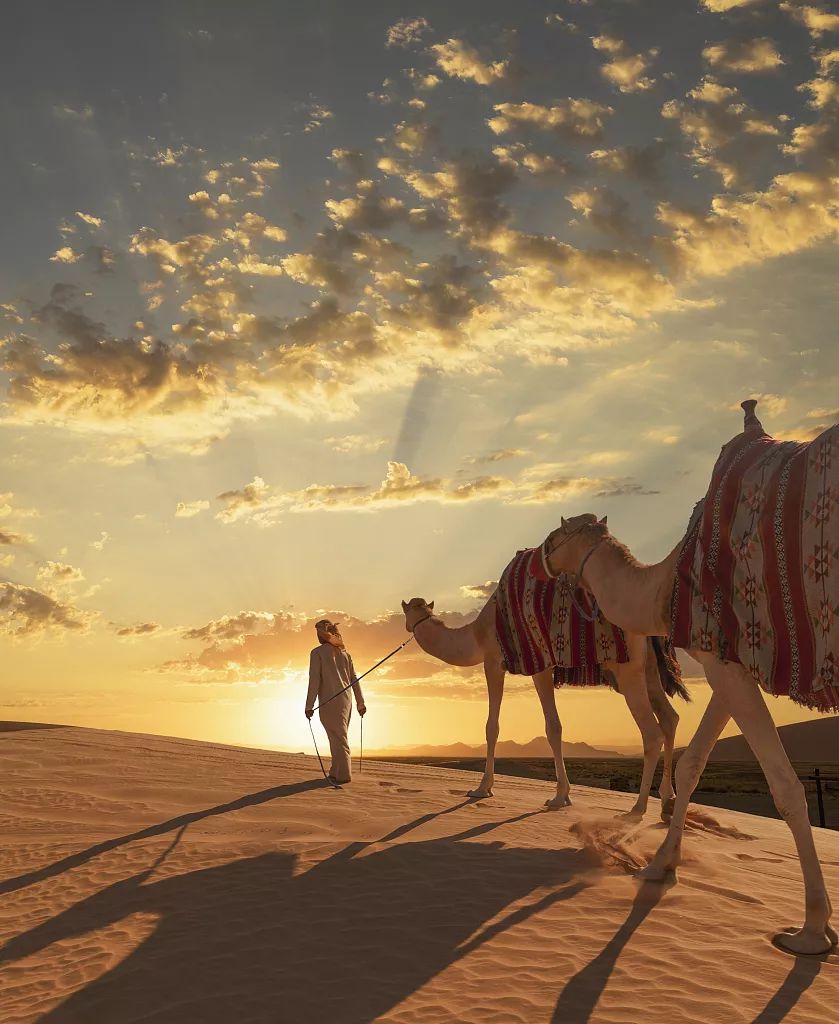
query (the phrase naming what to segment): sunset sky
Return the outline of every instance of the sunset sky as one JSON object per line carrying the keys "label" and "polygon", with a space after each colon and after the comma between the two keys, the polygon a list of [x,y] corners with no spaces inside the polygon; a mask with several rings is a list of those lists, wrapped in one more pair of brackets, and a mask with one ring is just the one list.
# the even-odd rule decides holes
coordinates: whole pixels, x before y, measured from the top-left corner
{"label": "sunset sky", "polygon": [[[753,395],[769,432],[805,440],[839,418],[839,6],[766,0],[607,0],[411,2],[65,3],[9,0],[0,37],[0,131],[4,140],[0,288],[0,717],[146,731],[308,751],[303,705],[307,659],[322,612],[338,617],[359,671],[406,638],[399,600],[422,595],[457,623],[470,619],[516,549],[537,544],[566,515],[596,511],[643,561],[662,559],[682,534],[722,443],[741,428],[740,400]],[[366,747],[482,740],[485,692],[481,670],[448,669],[410,647],[367,683]],[[603,690],[558,694],[567,739],[626,746],[638,738],[621,698]],[[542,729],[530,680],[509,677],[501,736],[526,741]],[[686,743],[709,692],[698,680],[678,738]],[[779,723],[807,717],[791,703],[770,701]]]}

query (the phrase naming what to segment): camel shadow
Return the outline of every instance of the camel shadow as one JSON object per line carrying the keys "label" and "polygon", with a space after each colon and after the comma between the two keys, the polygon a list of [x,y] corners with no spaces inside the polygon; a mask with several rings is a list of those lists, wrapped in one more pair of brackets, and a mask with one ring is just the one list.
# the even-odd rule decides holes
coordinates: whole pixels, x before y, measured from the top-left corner
{"label": "camel shadow", "polygon": [[821,962],[819,958],[804,958],[798,957],[781,986],[764,1008],[754,1019],[753,1024],[780,1024],[795,1006],[802,995],[811,985],[820,972]]}
{"label": "camel shadow", "polygon": [[599,954],[567,982],[558,999],[551,1020],[551,1024],[572,1021],[576,1024],[585,1024],[590,1018],[605,988],[620,955],[634,933],[664,895],[667,886],[647,883],[641,886],[633,901],[631,910],[623,924]]}
{"label": "camel shadow", "polygon": [[[581,849],[525,849],[446,838],[389,845],[350,859],[335,856],[303,874],[295,874],[296,857],[288,853],[270,853],[150,882],[151,869],[108,887],[0,947],[0,964],[14,962],[61,942],[68,943],[138,913],[156,916],[156,927],[126,958],[39,1018],[42,1024],[84,1024],[145,1019],[174,1024],[211,1024],[243,1019],[259,1024],[364,1024],[392,1010],[436,975],[495,936],[553,904],[572,897],[586,886],[585,875],[595,866]],[[540,890],[540,898],[503,916],[505,908]]]}
{"label": "camel shadow", "polygon": [[196,811],[189,812],[123,836],[103,841],[53,863],[23,874],[0,881],[0,895],[13,892],[80,866],[100,855],[133,842],[159,836],[174,830],[180,830],[197,821],[316,789],[330,788],[328,783],[321,778],[275,787],[243,796],[227,803]]}

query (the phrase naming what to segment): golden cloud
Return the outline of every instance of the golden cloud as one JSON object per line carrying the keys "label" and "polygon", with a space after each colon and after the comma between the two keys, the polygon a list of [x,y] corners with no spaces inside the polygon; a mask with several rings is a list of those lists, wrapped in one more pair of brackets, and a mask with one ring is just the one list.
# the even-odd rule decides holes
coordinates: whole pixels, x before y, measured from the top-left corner
{"label": "golden cloud", "polygon": [[488,127],[498,136],[521,127],[531,127],[544,131],[553,131],[576,139],[589,140],[597,139],[602,133],[606,118],[614,113],[613,108],[585,98],[569,98],[549,107],[530,102],[516,103],[503,103],[494,106],[495,116],[487,120]]}
{"label": "golden cloud", "polygon": [[702,52],[704,59],[716,69],[726,72],[745,73],[763,73],[776,70],[785,63],[775,46],[774,42],[765,36],[751,39],[736,39],[724,40],[706,47]]}
{"label": "golden cloud", "polygon": [[420,41],[422,36],[431,30],[431,27],[426,19],[422,17],[416,18],[402,18],[387,29],[386,36],[386,46],[391,47],[397,46],[402,47],[407,47]]}
{"label": "golden cloud", "polygon": [[625,42],[615,37],[601,35],[592,38],[592,44],[596,50],[609,54],[613,58],[601,67],[601,75],[623,93],[633,93],[647,91],[655,85],[655,80],[647,77],[646,73],[660,52],[658,48],[652,48],[642,53],[631,53]]}
{"label": "golden cloud", "polygon": [[94,613],[82,611],[47,594],[27,586],[10,582],[0,582],[0,634],[16,639],[29,638],[36,636],[64,632],[86,632],[90,624],[96,617]]}
{"label": "golden cloud", "polygon": [[175,516],[178,518],[192,518],[209,509],[210,505],[209,501],[203,500],[198,500],[190,502],[178,502],[176,507]]}
{"label": "golden cloud", "polygon": [[812,38],[817,39],[827,32],[839,31],[839,14],[834,14],[814,5],[785,2],[779,3],[779,8],[807,28]]}
{"label": "golden cloud", "polygon": [[504,79],[509,74],[509,61],[498,61],[489,63],[481,59],[478,51],[459,39],[451,38],[444,43],[432,45],[429,50],[434,56],[440,69],[447,75],[467,81],[472,81],[480,85],[489,86]]}

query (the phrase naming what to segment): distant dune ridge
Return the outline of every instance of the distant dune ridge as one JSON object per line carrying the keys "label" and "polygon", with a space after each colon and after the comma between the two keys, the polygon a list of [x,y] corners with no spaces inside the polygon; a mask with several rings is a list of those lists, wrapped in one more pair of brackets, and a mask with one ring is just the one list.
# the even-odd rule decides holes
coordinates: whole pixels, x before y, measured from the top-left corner
{"label": "distant dune ridge", "polygon": [[[378,757],[439,757],[466,758],[483,757],[486,750],[485,745],[471,745],[460,742],[446,745],[421,745],[405,747],[392,747],[370,752]],[[543,736],[538,736],[523,745],[515,741],[499,740],[496,749],[496,758],[552,758],[553,756],[548,740]],[[584,742],[571,742],[563,741],[563,756],[570,758],[617,758],[625,755],[612,751],[598,749]]]}
{"label": "distant dune ridge", "polygon": [[[325,787],[315,757],[161,737],[85,729],[0,724],[0,1019],[3,1024],[263,1024],[667,1024],[826,1024],[839,1004],[839,954],[799,961],[776,950],[767,939],[777,927],[800,922],[802,886],[792,839],[783,822],[725,811],[691,808],[678,886],[641,886],[629,874],[649,859],[662,837],[656,800],[641,825],[618,818],[634,802],[631,794],[574,786],[574,806],[551,812],[541,806],[554,787],[545,782],[497,776],[494,799],[471,802],[463,794],[475,781],[471,772],[372,761],[340,792]],[[839,834],[815,830],[830,892],[839,897]]]}
{"label": "distant dune ridge", "polygon": [[[839,714],[810,721],[780,726],[778,732],[788,755],[791,761],[805,761],[831,763],[839,763]],[[711,754],[710,761],[740,761],[755,762],[755,758],[743,736],[735,736],[719,740]]]}

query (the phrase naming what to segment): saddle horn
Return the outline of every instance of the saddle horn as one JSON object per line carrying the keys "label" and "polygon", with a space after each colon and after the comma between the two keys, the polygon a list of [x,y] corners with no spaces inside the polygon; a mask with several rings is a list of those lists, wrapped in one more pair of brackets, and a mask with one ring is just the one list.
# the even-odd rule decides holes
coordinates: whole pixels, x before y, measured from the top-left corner
{"label": "saddle horn", "polygon": [[757,401],[752,399],[742,401],[741,406],[744,412],[744,430],[751,429],[758,429],[763,430],[763,427],[755,412]]}

